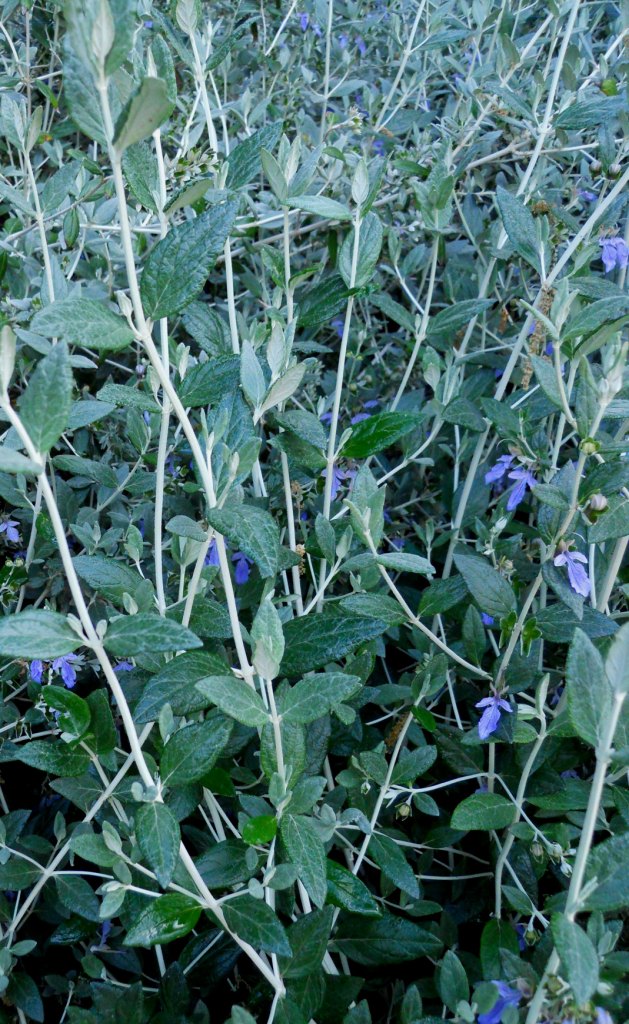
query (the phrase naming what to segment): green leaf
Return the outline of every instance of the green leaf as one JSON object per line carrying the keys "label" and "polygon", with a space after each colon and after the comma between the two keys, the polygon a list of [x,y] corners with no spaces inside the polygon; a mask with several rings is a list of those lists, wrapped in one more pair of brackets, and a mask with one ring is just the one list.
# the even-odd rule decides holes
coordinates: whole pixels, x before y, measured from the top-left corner
{"label": "green leaf", "polygon": [[496,192],[497,203],[506,233],[515,250],[536,270],[540,272],[539,248],[534,218],[522,200],[498,185]]}
{"label": "green leaf", "polygon": [[562,333],[562,340],[567,341],[576,338],[588,338],[606,324],[615,322],[629,315],[629,296],[621,296],[604,298],[587,305],[569,320]]}
{"label": "green leaf", "polygon": [[199,293],[223,248],[235,219],[238,206],[237,202],[229,201],[220,206],[216,205],[193,220],[187,221],[173,228],[154,246],[145,262],[140,285],[141,297],[146,315],[155,320],[181,312]]}
{"label": "green leaf", "polygon": [[166,83],[161,78],[146,77],[127,102],[116,122],[113,144],[116,150],[121,153],[130,146],[153,134],[170,115],[173,109],[173,103],[169,95]]}
{"label": "green leaf", "polygon": [[281,715],[284,721],[307,724],[321,717],[330,711],[337,705],[348,699],[362,688],[361,677],[339,673],[309,675],[283,694],[280,704]]}
{"label": "green leaf", "polygon": [[536,378],[542,390],[546,396],[553,404],[559,408],[563,408],[560,392],[553,363],[547,359],[534,355],[529,356],[534,369]]}
{"label": "green leaf", "polygon": [[465,970],[460,960],[452,950],[447,950],[438,969],[437,980],[437,985],[439,993],[443,1002],[454,1015],[457,1011],[457,1007],[460,1001],[469,1001],[469,984]]}
{"label": "green leaf", "polygon": [[0,447],[0,472],[4,473],[29,475],[39,475],[42,471],[42,465],[36,463],[20,453],[9,448],[5,444]]}
{"label": "green leaf", "polygon": [[220,715],[202,722],[185,726],[172,735],[165,747],[161,758],[160,773],[162,784],[174,787],[199,780],[214,766],[228,742],[232,731],[233,723]]}
{"label": "green leaf", "polygon": [[22,971],[17,970],[12,972],[8,980],[8,986],[6,990],[6,1001],[15,1006],[32,1021],[39,1022],[45,1022],[44,1007],[37,984],[29,975]]}
{"label": "green leaf", "polygon": [[314,910],[298,918],[289,928],[288,937],[292,951],[292,956],[284,962],[279,962],[282,975],[286,979],[303,978],[320,970],[322,961],[327,951],[327,945],[333,921],[333,911],[329,906],[319,910]]}
{"label": "green leaf", "polygon": [[144,724],[158,719],[161,710],[164,704],[169,703],[175,715],[186,715],[208,707],[208,699],[197,690],[194,683],[212,674],[224,672],[227,666],[218,655],[196,650],[178,656],[166,664],[157,675],[148,682],[135,709],[134,718],[138,724]]}
{"label": "green leaf", "polygon": [[208,513],[208,520],[211,526],[224,536],[256,564],[263,578],[274,577],[278,569],[279,553],[279,529],[276,521],[269,513],[254,506],[242,504],[221,509],[211,509]]}
{"label": "green leaf", "polygon": [[89,729],[91,718],[90,708],[85,700],[70,692],[64,686],[47,685],[42,688],[42,698],[49,707],[59,712],[58,724],[64,733],[68,733],[75,739],[79,739]]}
{"label": "green leaf", "polygon": [[177,863],[180,843],[180,831],[178,822],[170,809],[162,802],[155,801],[141,804],[135,815],[135,824],[136,836],[140,849],[162,888],[167,888],[170,883]]}
{"label": "green leaf", "polygon": [[514,805],[506,798],[498,794],[488,793],[476,793],[466,799],[455,808],[451,820],[451,829],[469,831],[476,830],[487,831],[504,828],[513,823],[514,815]]}
{"label": "green leaf", "polygon": [[218,356],[190,368],[182,382],[177,386],[177,392],[184,406],[194,408],[216,404],[227,395],[237,390],[240,382],[240,359],[236,356]]}
{"label": "green leaf", "polygon": [[21,746],[14,758],[32,767],[52,775],[67,777],[77,777],[86,772],[90,764],[90,759],[87,753],[80,751],[69,751],[67,744],[60,741],[32,740],[27,744]]}
{"label": "green leaf", "polygon": [[492,304],[492,300],[486,299],[470,299],[453,304],[430,318],[427,333],[428,338],[444,335],[451,335],[464,326],[468,325],[472,319],[489,308]]}
{"label": "green leaf", "polygon": [[246,844],[237,839],[227,839],[213,845],[197,858],[195,863],[204,880],[210,889],[220,889],[229,888],[240,883],[245,882],[257,872],[257,857],[247,848]]}
{"label": "green leaf", "polygon": [[55,885],[59,901],[66,909],[88,920],[95,922],[100,922],[99,914],[100,902],[87,880],[77,875],[56,875],[55,880]]}
{"label": "green leaf", "polygon": [[605,665],[605,670],[613,690],[618,694],[628,693],[629,685],[629,623],[624,623],[615,635],[607,654]]}
{"label": "green leaf", "polygon": [[363,619],[353,616],[328,613],[324,612],[320,614],[291,620],[284,625],[284,633],[286,648],[281,667],[282,673],[290,676],[299,675],[340,659],[354,650],[361,644],[380,636],[387,627],[385,623],[374,619]]}
{"label": "green leaf", "polygon": [[430,575],[435,573],[435,569],[427,559],[410,553],[398,552],[379,553],[376,559],[377,563],[388,569],[392,569],[401,572],[406,572],[424,575]]}
{"label": "green leaf", "polygon": [[195,688],[222,711],[242,724],[253,728],[267,724],[269,716],[259,695],[243,680],[235,677],[214,676],[202,679],[195,684]]}
{"label": "green leaf", "polygon": [[56,443],[67,426],[72,400],[72,376],[66,343],[58,343],[46,357],[39,362],[20,401],[20,416],[34,446],[39,452],[46,453]]}
{"label": "green leaf", "polygon": [[29,659],[53,660],[73,652],[81,645],[81,639],[69,626],[64,615],[44,610],[28,610],[0,618],[0,655]]}
{"label": "green leaf", "polygon": [[369,848],[370,855],[380,867],[384,875],[393,882],[395,886],[405,892],[413,899],[419,898],[420,892],[417,879],[400,848],[393,839],[380,833],[374,833],[371,837]]}
{"label": "green leaf", "polygon": [[161,896],[154,900],[140,916],[136,924],[131,927],[124,940],[124,945],[134,947],[150,947],[157,944],[162,945],[184,936],[195,927],[201,914],[201,906],[197,901],[183,894],[173,893]]}
{"label": "green leaf", "polygon": [[350,292],[341,277],[337,275],[332,275],[324,278],[310,289],[299,301],[299,322],[301,327],[314,327],[331,319],[345,308]]}
{"label": "green leaf", "polygon": [[415,415],[395,412],[381,412],[362,421],[352,428],[352,435],[343,447],[342,453],[344,457],[362,459],[382,451],[419,426],[419,420]]}
{"label": "green leaf", "polygon": [[581,738],[596,748],[607,725],[612,703],[611,689],[606,675],[601,656],[588,637],[581,629],[577,628],[570,646],[566,666],[566,675],[568,714],[571,724]]}
{"label": "green leaf", "polygon": [[597,845],[588,855],[585,883],[598,882],[588,896],[583,909],[609,912],[626,909],[627,899],[627,890],[629,886],[629,833],[625,832]]}
{"label": "green leaf", "polygon": [[327,859],[326,864],[327,879],[328,887],[327,902],[354,914],[371,917],[380,917],[382,912],[377,901],[365,884],[346,868],[334,861]]}
{"label": "green leaf", "polygon": [[264,901],[258,900],[249,895],[244,895],[224,903],[222,908],[228,927],[243,940],[251,944],[255,949],[284,956],[291,956],[291,948],[284,928],[271,908]]}
{"label": "green leaf", "polygon": [[324,905],[327,892],[326,869],[326,859],[322,840],[312,820],[306,816],[285,814],[280,825],[281,836],[291,862],[295,867],[302,882],[314,904],[320,908]]}
{"label": "green leaf", "polygon": [[333,941],[333,949],[346,955],[349,959],[366,966],[377,966],[415,960],[423,956],[436,957],[442,948],[442,942],[437,936],[412,921],[390,914],[386,914],[378,919],[366,919],[362,916],[349,915],[341,921]]}
{"label": "green leaf", "polygon": [[278,143],[282,129],[282,121],[277,121],[266,125],[236,145],[227,159],[228,171],[225,183],[226,188],[236,189],[241,188],[251,183],[261,172],[261,150],[272,151]]}
{"label": "green leaf", "polygon": [[360,225],[358,252],[355,281],[351,285],[351,272],[353,255],[355,228],[347,235],[341,248],[339,259],[339,270],[347,287],[361,288],[370,282],[374,274],[380,255],[383,238],[383,232],[380,220],[375,213],[369,212]]}
{"label": "green leaf", "polygon": [[112,490],[116,488],[118,482],[112,467],[106,463],[83,458],[73,455],[60,455],[53,458],[53,463],[56,469],[70,474],[74,477],[84,477]]}
{"label": "green leaf", "polygon": [[104,641],[105,648],[117,657],[147,655],[156,653],[188,650],[202,646],[202,641],[193,633],[173,620],[156,615],[140,613],[132,616],[121,616],[110,622]]}
{"label": "green leaf", "polygon": [[202,543],[207,540],[207,531],[202,528],[197,522],[184,515],[177,515],[168,521],[165,528],[168,532],[180,537],[187,538]]}
{"label": "green leaf", "polygon": [[588,538],[589,543],[601,543],[605,541],[626,536],[629,532],[629,501],[622,496],[615,496],[609,501],[609,506],[589,529]]}
{"label": "green leaf", "polygon": [[262,403],[267,390],[267,385],[260,362],[250,342],[245,340],[242,347],[241,356],[240,376],[243,391],[250,403],[257,409]]}
{"label": "green leaf", "polygon": [[140,586],[144,582],[137,571],[124,563],[99,555],[79,555],[74,557],[72,561],[78,576],[94,590],[107,599],[119,605],[123,604],[123,595],[126,593],[133,597]]}
{"label": "green leaf", "polygon": [[150,145],[146,143],[138,143],[125,150],[122,164],[126,180],[133,195],[147,210],[157,213],[157,204],[156,197],[159,197],[159,175],[156,157]]}
{"label": "green leaf", "polygon": [[241,829],[242,838],[245,843],[252,845],[264,844],[272,841],[277,832],[277,818],[273,815],[259,815],[249,819]]}
{"label": "green leaf", "polygon": [[125,408],[131,406],[142,411],[159,412],[160,407],[152,395],[145,391],[125,385],[116,384],[110,382],[103,386],[98,393],[97,397],[101,400]]}
{"label": "green leaf", "polygon": [[470,592],[481,608],[485,613],[498,618],[507,616],[516,606],[515,596],[509,583],[491,565],[487,559],[463,549],[458,549],[454,555],[454,561]]}
{"label": "green leaf", "polygon": [[328,219],[347,221],[352,220],[352,214],[347,206],[335,200],[323,196],[307,195],[303,196],[288,198],[286,204],[290,207]]}
{"label": "green leaf", "polygon": [[599,980],[599,965],[597,952],[591,940],[579,925],[569,920],[562,914],[553,914],[551,921],[552,933],[556,948],[561,960],[562,975],[567,978],[578,1006],[583,1006],[595,993]]}
{"label": "green leaf", "polygon": [[133,333],[126,319],[112,311],[106,303],[93,299],[77,297],[70,297],[53,303],[36,313],[31,322],[31,330],[46,337],[62,337],[70,344],[75,344],[99,351],[119,351],[128,347],[133,340]]}

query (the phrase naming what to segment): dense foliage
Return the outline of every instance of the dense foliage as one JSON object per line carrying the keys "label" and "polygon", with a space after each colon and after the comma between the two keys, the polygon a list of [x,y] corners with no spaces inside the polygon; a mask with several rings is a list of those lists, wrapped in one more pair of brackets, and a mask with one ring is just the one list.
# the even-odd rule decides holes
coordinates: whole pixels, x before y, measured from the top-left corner
{"label": "dense foliage", "polygon": [[495,0],[306,0],[302,3],[121,0],[3,0],[1,22],[0,602],[1,734],[0,841],[0,1020],[112,1024],[435,1022],[617,1024],[629,1018],[624,911],[629,883],[629,638],[628,609],[629,463],[627,127],[627,36],[621,8],[598,0],[499,3]]}

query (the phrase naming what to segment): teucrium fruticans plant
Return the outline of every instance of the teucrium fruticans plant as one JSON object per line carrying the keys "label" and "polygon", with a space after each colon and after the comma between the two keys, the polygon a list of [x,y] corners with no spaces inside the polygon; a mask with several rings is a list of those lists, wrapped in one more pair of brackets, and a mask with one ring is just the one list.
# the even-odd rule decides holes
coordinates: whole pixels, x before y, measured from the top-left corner
{"label": "teucrium fruticans plant", "polygon": [[0,883],[0,1020],[251,1022],[476,1021],[480,1024],[623,1020],[627,1013],[621,912],[626,902],[629,642],[625,559],[629,529],[626,362],[629,315],[624,22],[592,3],[542,5],[310,2],[302,8],[94,0],[22,7],[3,5],[2,178],[0,409],[2,744]]}

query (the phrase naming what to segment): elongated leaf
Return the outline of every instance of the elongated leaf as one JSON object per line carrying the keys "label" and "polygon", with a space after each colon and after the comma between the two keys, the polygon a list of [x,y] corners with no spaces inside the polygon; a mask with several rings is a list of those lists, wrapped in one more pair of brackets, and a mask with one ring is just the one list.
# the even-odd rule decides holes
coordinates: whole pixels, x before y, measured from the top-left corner
{"label": "elongated leaf", "polygon": [[451,823],[451,828],[469,831],[476,830],[487,831],[504,828],[512,823],[514,815],[514,805],[506,798],[498,794],[488,793],[476,793],[466,799],[457,806],[452,816]]}
{"label": "elongated leaf", "polygon": [[136,924],[131,927],[124,940],[125,946],[150,947],[157,944],[162,945],[182,937],[190,932],[198,922],[202,909],[199,903],[187,895],[176,893],[169,893],[154,900],[140,916]]}
{"label": "elongated leaf", "polygon": [[180,831],[178,823],[172,812],[163,802],[154,802],[141,804],[135,816],[136,837],[141,850],[149,866],[154,872],[160,885],[165,888],[169,885],[177,862],[180,840]]}
{"label": "elongated leaf", "polygon": [[467,551],[460,549],[455,552],[454,559],[456,566],[461,574],[471,594],[485,613],[495,617],[506,617],[516,606],[515,596],[510,585],[485,558]]}
{"label": "elongated leaf", "polygon": [[48,452],[66,428],[72,401],[72,376],[66,343],[59,343],[38,364],[21,399],[20,406],[21,419],[35,447],[42,453]]}
{"label": "elongated leaf", "polygon": [[321,907],[325,902],[327,890],[326,871],[326,860],[322,840],[312,820],[306,816],[286,814],[282,819],[280,828],[281,836],[291,862],[297,870],[299,877],[315,905]]}
{"label": "elongated leaf", "polygon": [[213,676],[201,680],[195,684],[196,688],[212,703],[229,716],[247,726],[256,727],[266,725],[269,719],[268,714],[260,697],[251,687],[242,680],[235,677]]}
{"label": "elongated leaf", "polygon": [[624,623],[616,634],[608,651],[605,663],[605,669],[607,676],[614,691],[619,694],[626,693],[629,688],[629,623]]}
{"label": "elongated leaf", "polygon": [[197,781],[201,778],[213,767],[226,745],[231,734],[233,723],[221,716],[209,719],[204,722],[190,725],[178,730],[169,740],[164,749],[161,761],[160,772],[162,783],[171,787]]}
{"label": "elongated leaf", "polygon": [[323,612],[322,614],[291,620],[284,625],[284,633],[286,648],[280,671],[288,676],[301,675],[305,672],[338,660],[351,652],[362,643],[376,638],[387,628],[386,624],[376,619],[363,619],[353,616],[339,615]]}
{"label": "elongated leaf", "polygon": [[384,914],[381,918],[369,920],[361,916],[348,915],[341,923],[334,937],[333,948],[345,954],[349,959],[366,966],[375,966],[414,960],[422,956],[437,956],[442,948],[441,940],[435,935],[412,921],[390,914]]}
{"label": "elongated leaf", "polygon": [[599,979],[599,966],[597,952],[591,940],[579,925],[569,920],[562,914],[554,914],[551,921],[552,932],[556,948],[561,959],[562,973],[566,976],[578,1005],[583,1006],[592,996],[596,990]]}
{"label": "elongated leaf", "polygon": [[57,613],[45,610],[28,610],[0,618],[0,655],[33,659],[49,660],[64,656],[75,651],[82,644],[79,636],[70,628],[65,617]]}
{"label": "elongated leaf", "polygon": [[380,917],[382,912],[377,901],[365,884],[346,868],[334,861],[328,859],[326,865],[328,888],[327,902],[343,909],[351,913],[369,917]]}
{"label": "elongated leaf", "polygon": [[140,613],[134,616],[121,616],[110,623],[104,641],[107,650],[119,657],[175,651],[189,650],[202,646],[202,641],[193,633],[173,620],[156,615]]}
{"label": "elongated leaf", "polygon": [[263,578],[273,577],[278,570],[279,554],[279,531],[277,523],[269,513],[254,506],[242,504],[236,507],[209,510],[208,522],[256,564]]}
{"label": "elongated leaf", "polygon": [[371,838],[369,849],[370,854],[383,871],[384,875],[392,881],[396,886],[414,899],[419,898],[419,885],[416,877],[401,849],[390,837],[380,833],[374,833]]}
{"label": "elongated leaf", "polygon": [[581,738],[596,748],[601,738],[601,731],[605,729],[612,703],[611,689],[606,675],[601,656],[589,638],[581,629],[577,628],[569,649],[566,667],[568,713],[571,723]]}
{"label": "elongated leaf", "polygon": [[274,912],[264,901],[258,900],[249,895],[244,895],[223,904],[223,911],[228,927],[242,939],[248,942],[256,949],[285,956],[291,956],[291,948],[285,930]]}
{"label": "elongated leaf", "polygon": [[133,339],[133,333],[126,319],[112,311],[106,303],[93,299],[77,297],[72,297],[51,303],[36,313],[31,322],[31,330],[46,337],[63,337],[68,343],[80,345],[100,351],[118,351],[127,347]]}
{"label": "elongated leaf", "polygon": [[116,125],[113,143],[118,152],[122,152],[130,146],[149,136],[169,117],[173,107],[166,83],[160,78],[146,77],[128,101],[120,115]]}
{"label": "elongated leaf", "polygon": [[497,202],[506,233],[515,250],[536,270],[540,270],[539,248],[538,244],[534,218],[521,199],[499,186],[496,192]]}
{"label": "elongated leaf", "polygon": [[365,458],[385,449],[397,441],[402,437],[418,427],[419,421],[417,417],[408,413],[384,412],[372,416],[353,427],[352,435],[346,443],[343,449],[343,455],[349,458]]}
{"label": "elongated leaf", "polygon": [[238,357],[232,356],[220,356],[190,368],[182,382],[178,385],[177,390],[183,404],[187,407],[197,407],[215,404],[238,388],[240,363]]}
{"label": "elongated leaf", "polygon": [[145,263],[140,285],[141,297],[146,315],[155,320],[181,312],[199,293],[224,246],[235,219],[237,211],[237,202],[229,201],[219,206],[215,206],[194,219],[172,228],[165,237],[153,247]]}
{"label": "elongated leaf", "polygon": [[333,708],[359,691],[362,685],[360,677],[338,673],[327,673],[308,676],[294,686],[284,694],[281,703],[281,713],[284,721],[307,724],[321,717]]}
{"label": "elongated leaf", "polygon": [[348,221],[352,219],[352,215],[348,207],[338,201],[322,196],[311,196],[302,196],[290,198],[286,201],[288,206],[328,219],[332,219],[344,221]]}
{"label": "elongated leaf", "polygon": [[261,152],[263,148],[270,152],[275,148],[280,137],[282,129],[282,121],[277,121],[263,127],[236,145],[228,157],[228,172],[225,184],[227,188],[239,189],[249,184],[261,173]]}
{"label": "elongated leaf", "polygon": [[375,213],[369,212],[360,226],[358,252],[355,279],[352,286],[351,281],[351,276],[354,242],[354,229],[349,233],[342,246],[339,261],[339,269],[345,283],[349,287],[361,288],[370,282],[374,274],[382,248],[383,232],[380,220]]}
{"label": "elongated leaf", "polygon": [[20,453],[4,445],[0,447],[0,472],[14,474],[23,474],[27,476],[38,475],[42,472],[42,465],[34,462]]}
{"label": "elongated leaf", "polygon": [[218,655],[199,650],[195,650],[178,656],[169,662],[160,672],[148,682],[136,707],[134,715],[136,721],[141,724],[156,720],[164,704],[169,703],[175,715],[187,715],[208,706],[209,700],[194,687],[195,682],[209,675],[226,671],[226,665]]}

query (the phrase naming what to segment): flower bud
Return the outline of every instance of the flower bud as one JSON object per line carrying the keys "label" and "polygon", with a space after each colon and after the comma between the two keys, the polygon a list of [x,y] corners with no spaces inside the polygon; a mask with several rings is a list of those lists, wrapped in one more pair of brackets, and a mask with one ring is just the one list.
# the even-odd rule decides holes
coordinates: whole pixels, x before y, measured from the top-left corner
{"label": "flower bud", "polygon": [[590,498],[589,505],[592,510],[596,512],[600,512],[606,509],[608,505],[608,500],[603,494],[597,493]]}
{"label": "flower bud", "polygon": [[7,392],[13,372],[15,362],[16,344],[16,337],[11,327],[5,323],[0,332],[0,389],[3,395]]}
{"label": "flower bud", "polygon": [[621,171],[622,169],[620,163],[615,162],[609,166],[608,171],[608,176],[612,179],[616,179],[620,177]]}
{"label": "flower bud", "polygon": [[602,169],[602,163],[598,160],[593,160],[590,164],[590,172],[595,175],[600,173]]}

